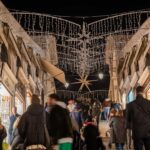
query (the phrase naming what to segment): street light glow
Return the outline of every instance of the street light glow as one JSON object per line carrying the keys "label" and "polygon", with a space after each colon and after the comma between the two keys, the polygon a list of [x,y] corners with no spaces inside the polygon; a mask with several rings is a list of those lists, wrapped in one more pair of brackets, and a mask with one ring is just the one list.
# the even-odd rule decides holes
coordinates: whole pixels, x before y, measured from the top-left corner
{"label": "street light glow", "polygon": [[99,73],[98,75],[100,79],[103,79],[104,78],[104,74],[103,73]]}
{"label": "street light glow", "polygon": [[69,87],[69,83],[67,81],[65,84],[66,89],[67,88]]}

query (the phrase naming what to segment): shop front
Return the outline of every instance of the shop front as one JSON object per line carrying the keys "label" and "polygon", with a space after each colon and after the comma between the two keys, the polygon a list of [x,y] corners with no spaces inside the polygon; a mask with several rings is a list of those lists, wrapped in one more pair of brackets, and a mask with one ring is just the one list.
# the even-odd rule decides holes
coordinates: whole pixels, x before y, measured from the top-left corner
{"label": "shop front", "polygon": [[10,93],[3,84],[4,83],[0,83],[0,115],[2,122],[8,130],[9,124],[9,118],[11,111],[11,101],[13,97],[12,96]]}
{"label": "shop front", "polygon": [[2,120],[2,122],[8,131],[9,121],[9,117],[11,114],[11,110],[14,105],[14,101],[15,85],[17,84],[17,80],[13,73],[11,71],[7,64],[8,63],[3,63],[3,66],[1,72],[2,70],[0,77],[0,116]]}

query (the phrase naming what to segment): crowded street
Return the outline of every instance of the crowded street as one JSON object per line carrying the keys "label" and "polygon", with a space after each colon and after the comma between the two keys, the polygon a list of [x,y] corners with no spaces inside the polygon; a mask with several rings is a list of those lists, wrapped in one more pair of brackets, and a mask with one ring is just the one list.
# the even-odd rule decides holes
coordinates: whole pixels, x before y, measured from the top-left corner
{"label": "crowded street", "polygon": [[116,1],[105,0],[100,4],[94,0],[90,3],[77,0],[68,1],[64,0],[60,1],[56,0],[52,2],[47,0],[28,1],[26,0],[0,0],[0,150],[150,150],[150,2],[143,0],[135,4],[128,0]]}

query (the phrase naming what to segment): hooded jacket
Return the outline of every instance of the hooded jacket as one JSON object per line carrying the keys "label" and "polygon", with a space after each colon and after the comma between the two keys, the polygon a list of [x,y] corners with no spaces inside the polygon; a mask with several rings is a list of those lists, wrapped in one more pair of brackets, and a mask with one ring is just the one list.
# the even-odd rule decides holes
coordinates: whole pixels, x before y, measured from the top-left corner
{"label": "hooded jacket", "polygon": [[20,135],[25,141],[25,147],[32,145],[36,145],[38,144],[45,145],[46,141],[45,139],[44,124],[44,117],[43,113],[44,109],[42,105],[38,104],[31,104],[21,118],[21,119],[18,126],[18,130]]}

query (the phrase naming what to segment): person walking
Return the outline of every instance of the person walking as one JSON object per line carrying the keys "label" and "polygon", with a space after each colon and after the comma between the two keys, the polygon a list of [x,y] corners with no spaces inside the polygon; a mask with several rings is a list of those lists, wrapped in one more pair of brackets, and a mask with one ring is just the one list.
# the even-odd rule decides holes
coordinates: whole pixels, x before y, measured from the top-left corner
{"label": "person walking", "polygon": [[123,111],[121,110],[117,111],[119,112],[116,111],[115,115],[111,118],[110,122],[111,132],[111,143],[115,143],[116,147],[116,150],[124,150],[124,145],[126,141],[126,128],[125,119],[123,115]]}
{"label": "person walking", "polygon": [[101,138],[100,137],[99,130],[98,132],[98,127],[92,122],[90,122],[92,120],[88,120],[90,121],[88,122],[86,122],[81,130],[81,137],[85,144],[84,149],[85,150],[104,150],[106,149],[103,143]]}
{"label": "person walking", "polygon": [[8,135],[8,143],[11,144],[12,142],[12,138],[13,134],[12,136],[14,122],[16,121],[17,117],[21,116],[17,113],[17,107],[13,107],[12,110],[12,114],[9,119],[10,120],[9,124]]}
{"label": "person walking", "polygon": [[53,147],[54,149],[63,150],[72,150],[72,140],[73,142],[72,135],[72,129],[71,120],[69,116],[69,113],[67,109],[67,105],[62,101],[59,99],[58,95],[54,94],[51,94],[50,97],[52,100],[53,106],[49,115],[48,116],[48,122],[49,120],[48,126],[49,134],[52,140]]}
{"label": "person walking", "polygon": [[5,127],[2,125],[2,121],[0,117],[0,150],[3,150],[3,141],[6,137],[7,135]]}
{"label": "person walking", "polygon": [[18,130],[18,126],[21,116],[19,116],[14,123],[13,128],[12,137],[11,150],[15,150],[20,148],[23,144],[24,141],[23,140],[19,134]]}
{"label": "person walking", "polygon": [[27,150],[27,149],[42,150],[46,149],[46,140],[44,124],[44,115],[43,115],[45,112],[44,107],[40,104],[40,100],[38,96],[36,95],[32,95],[31,105],[29,106],[27,110],[22,116],[19,122],[18,126],[18,130],[19,134],[24,141],[24,148]]}
{"label": "person walking", "polygon": [[143,97],[143,93],[144,89],[142,86],[138,86],[136,89],[136,99],[132,102],[127,105],[127,115],[126,113],[127,119],[127,129],[128,127],[130,128],[131,126],[132,132],[134,147],[135,150],[142,150],[144,146],[145,148],[145,150],[150,150],[150,101],[149,101]]}

